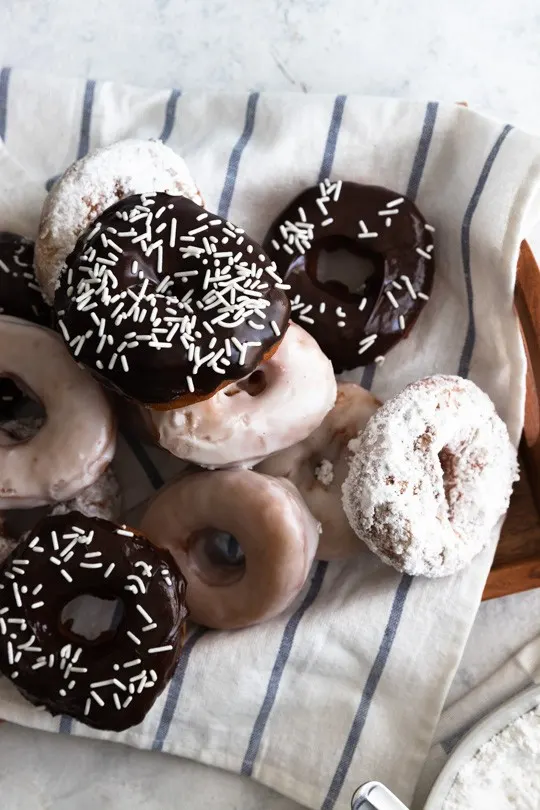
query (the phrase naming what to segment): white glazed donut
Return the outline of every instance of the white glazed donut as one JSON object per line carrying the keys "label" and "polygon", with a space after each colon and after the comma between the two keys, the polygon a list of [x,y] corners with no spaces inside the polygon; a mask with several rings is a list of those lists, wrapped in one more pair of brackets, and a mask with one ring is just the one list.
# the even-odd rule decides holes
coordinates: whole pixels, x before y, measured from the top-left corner
{"label": "white glazed donut", "polygon": [[343,503],[346,514],[353,529],[379,557],[398,570],[409,574],[436,577],[447,576],[464,568],[487,544],[497,523],[507,510],[513,482],[517,479],[517,453],[510,440],[506,426],[496,413],[493,403],[473,382],[454,376],[435,375],[411,384],[399,395],[385,403],[373,416],[362,434],[350,444],[355,452],[343,490]]}
{"label": "white glazed donut", "polygon": [[257,471],[269,475],[285,478],[295,484],[311,512],[321,524],[321,531],[316,558],[326,560],[345,558],[357,555],[364,547],[351,527],[343,511],[341,489],[348,472],[351,453],[347,444],[364,429],[368,421],[380,404],[371,393],[353,383],[338,383],[336,403],[319,427],[303,441],[266,459],[257,467]]}
{"label": "white glazed donut", "polygon": [[[159,492],[142,519],[141,528],[153,543],[169,550],[180,567],[187,581],[187,604],[193,621],[212,628],[233,629],[247,626],[270,619],[285,610],[298,594],[307,579],[317,546],[319,526],[308,510],[296,489],[290,483],[245,470],[188,473]],[[219,555],[219,546],[233,538],[244,554],[244,560],[232,565]]]}
{"label": "white glazed donut", "polygon": [[66,514],[71,511],[76,511],[90,518],[98,518],[114,522],[118,521],[122,507],[122,501],[119,483],[113,470],[110,466],[95,482],[75,495],[71,500],[57,504],[51,509],[49,514],[54,515]]}
{"label": "white glazed donut", "polygon": [[44,407],[46,414],[45,424],[32,438],[15,443],[12,436],[0,433],[0,509],[29,508],[70,499],[98,479],[114,456],[116,437],[115,421],[109,404],[98,384],[74,362],[58,336],[50,330],[16,318],[0,315],[0,374],[20,381]]}
{"label": "white glazed donut", "polygon": [[36,274],[46,300],[52,304],[57,281],[62,264],[74,248],[77,240],[90,224],[109,207],[126,196],[148,192],[166,192],[170,194],[185,196],[202,206],[202,198],[183,159],[160,141],[150,140],[126,139],[98,149],[71,165],[55,184],[46,200],[42,213],[35,254]]}
{"label": "white glazed donut", "polygon": [[237,466],[252,466],[271,454],[302,440],[318,427],[335,402],[336,383],[331,363],[321,351],[313,338],[299,326],[291,323],[277,351],[245,381],[227,386],[208,399],[184,408],[164,411],[148,410],[143,414],[152,425],[161,446],[176,456],[208,468],[219,468]]}

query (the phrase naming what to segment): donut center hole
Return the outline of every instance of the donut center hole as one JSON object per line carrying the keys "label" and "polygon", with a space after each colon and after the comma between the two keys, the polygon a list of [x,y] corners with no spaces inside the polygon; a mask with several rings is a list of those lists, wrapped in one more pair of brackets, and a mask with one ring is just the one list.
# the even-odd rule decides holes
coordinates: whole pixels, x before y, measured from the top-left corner
{"label": "donut center hole", "polygon": [[239,581],[245,574],[245,556],[239,544],[234,535],[216,528],[209,527],[193,532],[188,539],[188,556],[192,565],[197,571],[200,578],[208,585],[230,585]]}
{"label": "donut center hole", "polygon": [[456,475],[456,466],[457,462],[456,455],[447,447],[443,447],[441,451],[438,453],[438,457],[442,472],[443,485],[446,501],[450,505],[452,498],[452,492],[457,484]]}
{"label": "donut center hole", "polygon": [[3,374],[0,378],[0,446],[7,446],[31,440],[39,432],[46,420],[46,413],[43,405],[35,394],[26,386],[22,380]]}
{"label": "donut center hole", "polygon": [[382,270],[382,261],[379,255],[367,249],[357,247],[348,240],[337,237],[332,237],[321,242],[314,248],[315,276],[317,281],[328,288],[332,288],[335,293],[344,292],[355,295],[361,294],[365,289],[367,281],[380,270]]}
{"label": "donut center hole", "polygon": [[246,392],[250,397],[255,397],[261,394],[267,387],[267,382],[264,370],[258,369],[246,378],[237,382],[229,387],[225,392],[226,396],[230,397],[234,396],[242,391]]}
{"label": "donut center hole", "polygon": [[85,593],[77,596],[65,605],[60,616],[60,623],[64,633],[75,639],[92,642],[108,640],[114,635],[124,615],[124,604],[120,598],[99,596],[89,593]]}

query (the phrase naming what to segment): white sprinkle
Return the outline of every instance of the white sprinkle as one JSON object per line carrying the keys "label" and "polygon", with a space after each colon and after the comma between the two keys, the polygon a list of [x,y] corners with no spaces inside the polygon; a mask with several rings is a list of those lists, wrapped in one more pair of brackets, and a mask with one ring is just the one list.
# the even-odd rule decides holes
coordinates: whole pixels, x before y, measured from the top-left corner
{"label": "white sprinkle", "polygon": [[208,225],[205,224],[197,228],[188,231],[188,235],[193,236],[197,234],[205,231],[208,230]]}
{"label": "white sprinkle", "polygon": [[150,624],[143,627],[141,631],[146,632],[154,629],[157,628],[157,624],[153,622],[153,623]]}
{"label": "white sprinkle", "polygon": [[127,634],[136,644],[140,644],[141,643],[140,639],[136,636],[130,631],[128,629]]}
{"label": "white sprinkle", "polygon": [[113,699],[115,703],[116,708],[120,711],[122,707],[121,704],[120,700],[117,693],[115,692],[113,695]]}
{"label": "white sprinkle", "polygon": [[142,663],[142,661],[139,657],[123,664],[123,667],[126,668],[136,666]]}
{"label": "white sprinkle", "polygon": [[378,211],[378,215],[387,217],[390,215],[395,215],[399,214],[399,210],[393,209],[395,210],[382,210]]}
{"label": "white sprinkle", "polygon": [[92,563],[80,562],[79,567],[90,569],[95,569],[102,568],[104,564],[100,562],[96,563]]}
{"label": "white sprinkle", "polygon": [[363,220],[359,220],[359,225],[363,233],[368,233],[368,229],[364,221]]}
{"label": "white sprinkle", "polygon": [[428,260],[432,259],[432,256],[426,251],[419,247],[417,247],[416,250],[417,254]]}
{"label": "white sprinkle", "polygon": [[417,296],[417,295],[414,289],[410,280],[407,276],[403,275],[399,276],[404,283],[410,295],[413,300],[416,300]]}
{"label": "white sprinkle", "polygon": [[42,584],[38,584],[32,591],[32,595],[36,595],[42,590],[43,586]]}
{"label": "white sprinkle", "polygon": [[385,220],[385,225],[387,228],[391,226],[392,222],[392,219],[389,217],[388,216]]}
{"label": "white sprinkle", "polygon": [[386,206],[387,208],[391,208],[399,205],[404,202],[404,197],[399,197],[387,203]]}
{"label": "white sprinkle", "polygon": [[173,649],[173,645],[166,645],[159,647],[149,648],[148,653],[150,654],[154,654],[162,652],[169,651]]}
{"label": "white sprinkle", "polygon": [[16,603],[18,607],[22,607],[22,603],[20,595],[18,586],[16,582],[13,582],[13,590]]}
{"label": "white sprinkle", "polygon": [[14,663],[13,645],[11,641],[7,641],[8,658],[8,662],[11,667]]}
{"label": "white sprinkle", "polygon": [[71,672],[83,673],[83,674],[88,672],[88,669],[83,667],[73,667],[75,666],[71,667]]}
{"label": "white sprinkle", "polygon": [[417,294],[418,298],[420,298],[423,300],[427,301],[429,300],[429,296],[422,292],[418,292]]}
{"label": "white sprinkle", "polygon": [[108,679],[110,680],[106,680],[98,682],[92,682],[90,685],[91,688],[94,689],[100,688],[105,686],[112,685],[115,683],[115,679]]}
{"label": "white sprinkle", "polygon": [[78,538],[73,540],[60,552],[60,557],[65,557],[78,542]]}
{"label": "white sprinkle", "polygon": [[121,356],[121,363],[125,372],[128,372],[129,370],[129,365],[126,357],[123,353]]}
{"label": "white sprinkle", "polygon": [[398,319],[400,328],[403,332],[405,329],[405,320],[403,315],[400,315]]}
{"label": "white sprinkle", "polygon": [[425,225],[425,229],[431,232],[435,232],[435,227],[434,227],[431,225],[426,223]]}
{"label": "white sprinkle", "polygon": [[71,576],[65,569],[61,569],[60,573],[61,573],[64,578],[69,582],[73,582],[73,578]]}
{"label": "white sprinkle", "polygon": [[434,247],[434,245],[432,244],[426,247],[427,252],[431,253],[433,251]]}
{"label": "white sprinkle", "polygon": [[376,357],[374,362],[379,365],[381,365],[384,363],[385,359],[386,358],[382,355],[380,355]]}
{"label": "white sprinkle", "polygon": [[399,305],[394,295],[391,291],[392,290],[387,290],[385,293],[393,308],[398,309]]}
{"label": "white sprinkle", "polygon": [[346,326],[346,322],[344,321],[338,321],[337,324],[338,327],[341,328],[345,327]]}
{"label": "white sprinkle", "polygon": [[277,241],[276,239],[272,239],[271,243],[275,250],[279,250],[280,249],[280,245]]}
{"label": "white sprinkle", "polygon": [[363,298],[362,298],[361,302],[358,308],[359,311],[363,311],[365,307],[367,302],[367,298],[365,297]]}
{"label": "white sprinkle", "polygon": [[93,690],[92,690],[90,694],[98,704],[102,707],[106,704],[104,702],[102,699],[99,695],[98,693]]}
{"label": "white sprinkle", "polygon": [[45,661],[41,661],[31,666],[32,671],[33,670],[36,670],[42,667],[47,665],[47,662]]}
{"label": "white sprinkle", "polygon": [[298,319],[311,324],[314,324],[314,320],[311,318],[307,316],[300,314]]}
{"label": "white sprinkle", "polygon": [[134,532],[128,530],[123,527],[124,528],[117,528],[115,531],[116,534],[128,537],[135,537]]}
{"label": "white sprinkle", "polygon": [[33,603],[30,607],[33,609],[36,609],[42,607],[45,603],[42,601],[41,601]]}
{"label": "white sprinkle", "polygon": [[322,227],[325,227],[333,223],[334,222],[333,218],[328,218],[321,222]]}
{"label": "white sprinkle", "polygon": [[123,707],[124,709],[128,707],[132,700],[132,696],[128,696],[128,697],[125,702],[124,700]]}
{"label": "white sprinkle", "polygon": [[278,337],[281,335],[281,332],[278,325],[275,320],[272,320],[270,324],[272,329],[273,330],[275,335]]}
{"label": "white sprinkle", "polygon": [[392,287],[396,289],[401,291],[404,288],[398,282],[394,281],[392,281]]}
{"label": "white sprinkle", "polygon": [[358,234],[358,238],[360,239],[371,238],[375,238],[379,237],[377,232],[364,232],[360,234]]}
{"label": "white sprinkle", "polygon": [[346,317],[346,313],[345,312],[340,305],[336,309],[336,315],[341,318],[345,318]]}
{"label": "white sprinkle", "polygon": [[86,701],[84,712],[85,717],[86,716],[89,714],[91,706],[91,700],[89,697]]}
{"label": "white sprinkle", "polygon": [[137,604],[136,608],[139,612],[148,622],[152,623],[153,621],[152,617],[149,615],[141,605]]}
{"label": "white sprinkle", "polygon": [[188,389],[191,393],[193,393],[195,389],[192,377],[188,375],[186,378]]}
{"label": "white sprinkle", "polygon": [[328,216],[328,211],[325,205],[325,201],[328,201],[329,197],[325,197],[321,198],[316,198],[316,203],[322,213],[326,216]]}
{"label": "white sprinkle", "polygon": [[32,549],[40,542],[40,538],[39,537],[35,537],[29,544],[29,548],[33,548]]}

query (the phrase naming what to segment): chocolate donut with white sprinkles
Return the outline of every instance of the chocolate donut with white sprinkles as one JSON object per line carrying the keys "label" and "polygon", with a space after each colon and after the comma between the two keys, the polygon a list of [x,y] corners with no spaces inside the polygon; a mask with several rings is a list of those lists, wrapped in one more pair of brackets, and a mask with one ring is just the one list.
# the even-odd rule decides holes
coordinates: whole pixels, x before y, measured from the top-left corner
{"label": "chocolate donut with white sprinkles", "polygon": [[44,326],[52,326],[52,310],[44,300],[33,270],[34,250],[34,243],[30,240],[17,234],[9,232],[0,232],[0,313],[28,320]]}
{"label": "chocolate donut with white sprinkles", "polygon": [[289,301],[275,267],[261,247],[236,226],[211,213],[185,197],[156,193],[129,196],[107,209],[80,238],[62,270],[54,302],[60,332],[74,357],[118,392],[145,405],[161,409],[182,407],[210,397],[226,384],[248,376],[276,350],[286,330],[290,312]]}
{"label": "chocolate donut with white sprinkles", "polygon": [[[434,228],[428,224],[414,203],[397,192],[381,187],[326,179],[317,186],[304,191],[283,211],[272,225],[264,243],[266,251],[276,263],[279,272],[291,287],[292,318],[315,338],[338,372],[383,360],[386,352],[407,335],[417,319],[431,292],[435,268],[433,236]],[[356,290],[335,279],[323,281],[318,278],[318,262],[322,251],[331,252],[345,250],[374,265],[374,272]]]}
{"label": "chocolate donut with white sprinkles", "polygon": [[[45,517],[19,544],[0,568],[0,670],[31,703],[44,706],[51,714],[64,713],[91,727],[117,731],[123,730],[141,722],[173,674],[185,636],[185,581],[171,555],[155,547],[141,534],[106,521],[71,512],[65,515]],[[92,640],[74,632],[69,622],[62,623],[62,610],[76,598],[85,594],[104,599],[119,599],[124,609],[118,624]]]}

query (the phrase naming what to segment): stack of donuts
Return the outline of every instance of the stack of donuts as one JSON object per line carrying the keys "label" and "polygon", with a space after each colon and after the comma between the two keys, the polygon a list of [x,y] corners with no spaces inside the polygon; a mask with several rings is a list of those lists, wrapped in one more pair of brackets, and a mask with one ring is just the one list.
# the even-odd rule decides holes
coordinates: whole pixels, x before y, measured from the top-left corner
{"label": "stack of donuts", "polygon": [[[262,246],[237,225],[209,211],[184,161],[161,142],[128,140],[96,151],[72,165],[55,183],[45,202],[35,246],[23,236],[0,232],[0,498],[2,547],[7,555],[0,570],[0,669],[29,700],[98,728],[121,730],[141,721],[171,676],[182,648],[187,619],[221,631],[241,628],[275,617],[290,605],[307,582],[314,559],[358,558],[369,549],[401,572],[437,577],[460,571],[485,545],[507,505],[517,468],[515,451],[490,399],[468,380],[440,375],[417,381],[384,405],[355,383],[335,381],[338,373],[377,361],[411,330],[431,294],[435,266],[434,231],[411,200],[390,189],[330,179],[302,192],[270,226]],[[141,442],[152,443],[188,464],[151,499],[137,528],[118,522],[121,497],[113,468],[117,430],[129,425]],[[122,617],[91,643],[60,617],[68,602],[86,594],[122,601]],[[344,249],[371,264],[373,274],[349,284],[320,277],[322,254]],[[11,516],[40,507],[41,515],[20,538],[15,537]]]}

